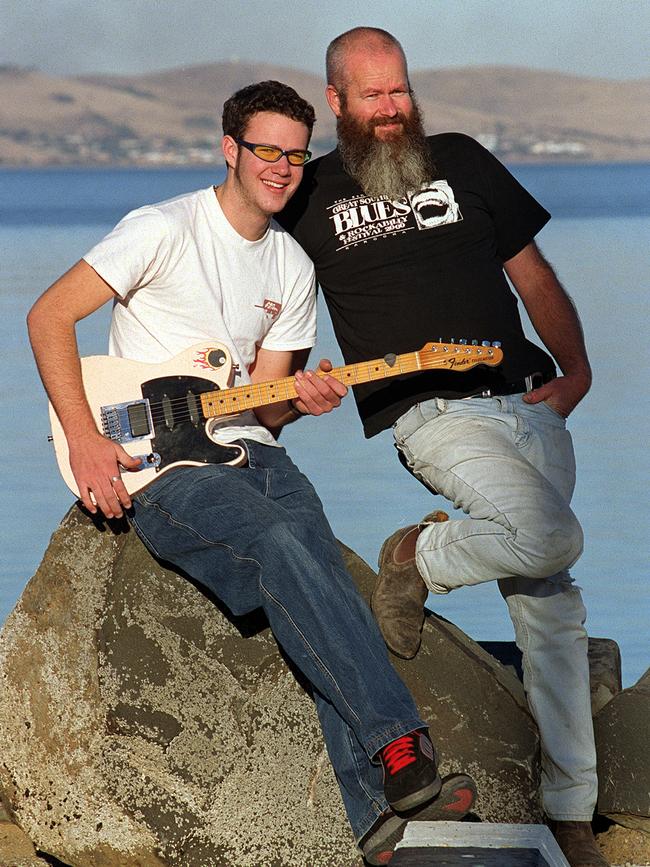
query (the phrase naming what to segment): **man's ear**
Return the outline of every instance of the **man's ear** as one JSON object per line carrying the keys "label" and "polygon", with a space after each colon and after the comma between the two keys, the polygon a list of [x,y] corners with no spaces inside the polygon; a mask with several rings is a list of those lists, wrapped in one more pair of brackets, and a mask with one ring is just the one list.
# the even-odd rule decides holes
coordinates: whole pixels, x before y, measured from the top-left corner
{"label": "man's ear", "polygon": [[225,135],[222,140],[222,150],[226,164],[229,168],[234,169],[236,163],[238,152],[238,146],[234,139],[230,135]]}
{"label": "man's ear", "polygon": [[329,106],[337,118],[341,116],[340,96],[337,90],[331,85],[327,85],[325,94]]}

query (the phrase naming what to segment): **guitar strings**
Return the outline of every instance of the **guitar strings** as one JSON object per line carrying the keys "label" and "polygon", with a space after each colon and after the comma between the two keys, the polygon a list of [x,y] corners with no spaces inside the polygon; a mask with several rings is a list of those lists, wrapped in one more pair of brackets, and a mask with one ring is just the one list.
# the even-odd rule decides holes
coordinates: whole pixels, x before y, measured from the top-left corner
{"label": "guitar strings", "polygon": [[[170,411],[174,422],[179,424],[192,420],[196,413],[189,403],[191,397],[200,413],[199,423],[223,416],[239,415],[242,411],[296,397],[294,376],[270,382],[254,383],[229,389],[211,388],[203,392],[188,391],[185,395],[148,401],[153,425],[165,424]],[[454,355],[440,355],[430,350],[421,350],[413,353],[407,353],[396,357],[396,363],[392,366],[383,359],[347,365],[336,370],[334,374],[339,381],[357,383],[361,374],[363,383],[392,376],[411,373],[443,366],[452,367],[449,363]],[[208,394],[214,394],[213,401],[222,405],[214,415],[205,415],[201,400]],[[483,352],[464,347],[461,354],[466,358],[471,354],[478,357],[471,359],[476,365],[491,360],[483,356]],[[241,397],[241,406],[235,403]]]}
{"label": "guitar strings", "polygon": [[[150,401],[149,406],[154,424],[165,421],[165,407],[172,412],[175,421],[181,423],[192,418],[193,413],[189,406],[188,401],[190,394],[199,406],[206,395],[213,394],[212,402],[221,405],[222,412],[218,412],[213,416],[205,416],[201,407],[202,414],[206,420],[223,416],[237,415],[246,410],[292,398],[296,396],[294,376],[272,382],[255,383],[230,389],[210,389],[204,392],[190,392],[179,397]],[[415,372],[422,366],[418,363],[417,355],[433,355],[433,352],[407,353],[408,358],[398,359],[395,366],[391,367],[385,362],[369,361],[343,367],[338,369],[339,381],[356,384],[361,374],[364,382],[386,378],[387,370],[392,375]],[[445,362],[445,358],[439,357],[436,361]],[[372,367],[377,368],[374,378]],[[241,405],[236,404],[237,399],[241,399]],[[341,372],[346,372],[348,376],[343,376]]]}

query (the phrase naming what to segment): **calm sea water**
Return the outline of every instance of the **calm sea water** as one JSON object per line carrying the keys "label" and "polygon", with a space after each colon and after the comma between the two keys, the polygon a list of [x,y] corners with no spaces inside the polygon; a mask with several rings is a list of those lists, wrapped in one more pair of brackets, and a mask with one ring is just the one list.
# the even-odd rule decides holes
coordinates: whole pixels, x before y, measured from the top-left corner
{"label": "calm sea water", "polygon": [[[648,420],[647,385],[650,375],[646,342],[649,313],[650,165],[514,167],[515,174],[555,216],[537,239],[576,302],[583,321],[595,373],[593,390],[571,417],[579,468],[574,507],[586,530],[586,550],[573,572],[588,604],[590,635],[615,638],[622,650],[625,686],[635,682],[650,663],[648,632],[650,593],[648,582]],[[180,170],[0,170],[0,334],[3,362],[0,390],[2,409],[0,418],[2,491],[0,509],[3,544],[0,568],[0,622],[10,612],[40,561],[49,538],[73,500],[58,474],[48,436],[47,404],[28,347],[24,318],[35,297],[112,227],[126,210],[219,181],[219,172]],[[287,429],[282,439],[290,453],[316,484],[337,535],[374,566],[381,543],[397,526],[413,522],[432,509],[446,506],[441,498],[433,499],[397,464],[389,433],[364,441],[351,398],[340,410],[326,418],[305,420]],[[477,639],[510,640],[513,632],[497,588],[486,585],[460,590],[434,602],[437,610]],[[101,354],[106,351],[107,308],[79,325],[81,354]],[[322,310],[316,358],[325,355],[341,363],[326,314]]]}

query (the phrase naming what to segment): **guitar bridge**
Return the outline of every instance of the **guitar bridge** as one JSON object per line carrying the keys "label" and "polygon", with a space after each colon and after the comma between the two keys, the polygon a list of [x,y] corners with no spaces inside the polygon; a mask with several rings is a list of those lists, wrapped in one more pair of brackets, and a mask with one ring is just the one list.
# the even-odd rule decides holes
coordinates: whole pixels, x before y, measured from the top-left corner
{"label": "guitar bridge", "polygon": [[136,442],[145,439],[151,439],[154,435],[154,430],[149,401],[144,399],[117,404],[101,406],[100,413],[102,432],[107,438],[120,443]]}

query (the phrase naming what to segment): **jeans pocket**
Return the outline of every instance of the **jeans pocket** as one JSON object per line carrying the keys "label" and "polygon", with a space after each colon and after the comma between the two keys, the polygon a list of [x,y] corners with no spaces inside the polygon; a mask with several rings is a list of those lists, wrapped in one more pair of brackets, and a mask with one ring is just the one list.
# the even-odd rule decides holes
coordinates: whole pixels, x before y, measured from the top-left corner
{"label": "jeans pocket", "polygon": [[543,401],[536,405],[546,409],[550,415],[555,419],[561,422],[562,426],[566,423],[567,417],[554,408],[546,401]]}
{"label": "jeans pocket", "polygon": [[442,411],[440,408],[436,399],[432,399],[416,404],[412,407],[397,420],[393,426],[393,437],[398,447],[403,446],[409,438],[421,428],[425,424],[440,415]]}

